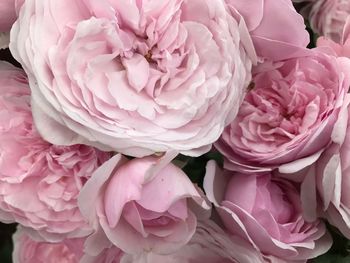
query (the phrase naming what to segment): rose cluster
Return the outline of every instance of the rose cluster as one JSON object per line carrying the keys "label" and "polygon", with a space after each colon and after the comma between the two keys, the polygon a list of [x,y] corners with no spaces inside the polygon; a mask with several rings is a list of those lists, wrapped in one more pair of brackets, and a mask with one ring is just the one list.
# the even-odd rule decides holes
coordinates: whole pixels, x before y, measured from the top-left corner
{"label": "rose cluster", "polygon": [[[350,185],[350,29],[350,0],[254,0],[132,0],[128,1],[108,0],[2,0],[0,4],[0,47],[17,61],[17,67],[5,61],[0,61],[0,221],[5,224],[17,223],[17,230],[13,237],[14,249],[12,255],[14,263],[62,262],[67,263],[289,263],[306,262],[327,252],[333,246],[330,225],[350,240],[350,196],[347,189]],[[310,38],[303,19],[308,19],[311,30],[320,35],[317,42]]]}

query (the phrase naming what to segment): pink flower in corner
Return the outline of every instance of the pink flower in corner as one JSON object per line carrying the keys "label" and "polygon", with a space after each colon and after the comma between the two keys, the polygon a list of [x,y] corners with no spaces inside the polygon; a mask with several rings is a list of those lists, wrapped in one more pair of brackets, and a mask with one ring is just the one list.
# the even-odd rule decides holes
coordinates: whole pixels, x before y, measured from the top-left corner
{"label": "pink flower in corner", "polygon": [[310,12],[308,17],[312,28],[318,34],[327,38],[331,39],[337,43],[341,42],[344,26],[348,17],[350,14],[350,2],[347,0],[318,0],[309,4]]}
{"label": "pink flower in corner", "polygon": [[0,3],[0,32],[8,32],[12,29],[11,28],[17,17],[16,10],[16,1],[18,0],[1,0]]}
{"label": "pink flower in corner", "polygon": [[193,205],[203,207],[204,211],[210,208],[202,197],[199,189],[195,187],[187,176],[181,169],[170,163],[167,154],[164,158],[149,157],[138,159],[128,160],[120,155],[116,155],[97,170],[81,191],[79,198],[79,206],[83,214],[96,229],[96,233],[90,237],[89,245],[95,243],[95,238],[102,244],[101,236],[105,235],[108,240],[127,253],[136,254],[146,251],[153,251],[157,253],[171,253],[187,243],[191,238],[195,231],[197,223],[196,215],[190,210]]}
{"label": "pink flower in corner", "polygon": [[256,55],[246,52],[253,50],[250,37],[242,19],[235,19],[228,14],[223,0],[198,0],[130,1],[106,0],[102,2],[79,0],[26,0],[13,30],[10,48],[12,53],[23,66],[29,76],[33,97],[34,117],[39,130],[45,139],[55,144],[67,145],[79,143],[91,144],[102,149],[112,149],[125,154],[139,157],[174,149],[193,157],[210,150],[211,144],[217,140],[223,129],[235,116],[251,78],[251,59]]}
{"label": "pink flower in corner", "polygon": [[317,50],[305,50],[305,55],[279,62],[266,62],[254,68],[253,79],[255,86],[248,92],[236,118],[230,125],[226,127],[221,137],[215,146],[226,158],[225,165],[226,169],[245,171],[267,171],[277,168],[283,173],[289,173],[297,171],[315,162],[325,148],[331,141],[331,134],[350,84],[350,60],[326,55]]}
{"label": "pink flower in corner", "polygon": [[299,193],[293,184],[283,179],[273,179],[269,173],[261,174],[243,174],[226,171],[223,172],[218,169],[214,161],[210,161],[207,165],[207,172],[204,179],[204,188],[208,197],[214,204],[225,226],[232,234],[241,236],[258,248],[264,254],[274,256],[291,261],[304,260],[315,257],[324,253],[330,248],[332,242],[330,237],[323,222],[317,220],[312,223],[306,222],[302,215],[301,203]]}
{"label": "pink flower in corner", "polygon": [[[69,245],[64,242],[56,243],[52,243],[36,241],[32,239],[27,234],[20,226],[17,231],[13,236],[14,250],[12,256],[13,263],[74,263],[78,263],[82,254],[83,240],[79,239],[69,240]],[[80,248],[78,252],[74,249],[69,248],[72,246]]]}
{"label": "pink flower in corner", "polygon": [[1,61],[0,66],[0,150],[1,154],[0,163],[0,221],[8,223],[16,222],[23,225],[27,231],[36,237],[52,241],[61,240],[68,237],[81,237],[90,233],[91,229],[81,215],[77,205],[77,196],[83,185],[97,167],[109,158],[109,154],[84,145],[75,145],[68,147],[51,145],[42,139],[33,124],[30,102],[30,91],[25,73],[21,70]]}

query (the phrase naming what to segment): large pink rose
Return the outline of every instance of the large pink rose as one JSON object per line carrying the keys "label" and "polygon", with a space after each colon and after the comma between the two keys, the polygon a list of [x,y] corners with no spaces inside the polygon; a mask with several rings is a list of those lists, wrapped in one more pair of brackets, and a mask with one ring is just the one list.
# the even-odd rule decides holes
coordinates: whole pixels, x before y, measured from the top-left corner
{"label": "large pink rose", "polygon": [[313,30],[320,35],[329,38],[338,43],[340,43],[342,38],[343,29],[347,18],[350,14],[350,2],[347,0],[318,0],[311,3],[309,8],[309,18],[310,24]]}
{"label": "large pink rose", "polygon": [[317,220],[311,223],[306,222],[302,216],[302,209],[299,193],[293,184],[285,180],[271,178],[271,174],[267,173],[259,175],[253,173],[249,174],[244,174],[227,171],[222,172],[216,166],[215,161],[210,161],[207,165],[207,171],[204,181],[204,188],[209,199],[214,203],[221,218],[228,231],[244,238],[258,248],[262,253],[275,256],[289,261],[300,260],[306,261],[306,259],[312,258],[324,253],[330,248],[332,242],[330,237],[323,222]]}
{"label": "large pink rose", "polygon": [[168,161],[174,157],[169,154],[161,158],[151,157],[146,157],[129,161],[120,155],[116,155],[97,170],[83,188],[79,197],[79,206],[83,214],[96,229],[96,233],[89,238],[87,242],[93,245],[93,248],[87,247],[91,251],[99,251],[94,244],[108,244],[107,239],[127,253],[134,254],[152,250],[156,253],[170,253],[187,243],[195,232],[197,219],[194,210],[204,216],[210,208],[202,196],[199,189],[195,187],[185,173],[179,168]]}
{"label": "large pink rose", "polygon": [[275,60],[281,60],[295,56],[295,53],[300,52],[300,48],[305,48],[309,42],[309,35],[305,28],[304,20],[302,16],[297,13],[290,0],[225,0],[230,10],[234,14],[236,10],[243,16],[248,28],[253,41],[256,52],[259,57]]}
{"label": "large pink rose", "polygon": [[27,0],[12,31],[11,52],[22,64],[29,76],[35,110],[34,117],[41,133],[50,142],[63,145],[81,143],[96,145],[104,149],[109,148],[137,157],[174,149],[189,155],[198,155],[209,150],[211,143],[217,140],[224,128],[235,116],[250,78],[251,61],[244,46],[253,51],[250,38],[243,20],[236,20],[228,14],[223,0],[193,0],[133,1],[105,0],[97,4],[93,1],[79,0],[73,2],[69,0]]}
{"label": "large pink rose", "polygon": [[79,191],[95,169],[108,158],[108,154],[99,151],[89,146],[81,145],[76,145],[68,147],[52,145],[44,141],[34,127],[30,107],[30,89],[24,72],[2,61],[0,65],[0,150],[1,154],[0,163],[0,220],[7,223],[17,222],[25,226],[32,233],[48,240],[59,240],[66,237],[81,236],[88,234],[91,230],[79,211],[77,204],[77,198]]}
{"label": "large pink rose", "polygon": [[78,263],[81,256],[75,253],[77,252],[69,247],[74,245],[72,244],[76,242],[75,246],[82,248],[82,240],[78,239],[72,240],[69,241],[69,245],[64,242],[56,243],[52,243],[36,241],[32,239],[26,233],[22,228],[19,228],[13,236],[14,250],[12,256],[13,263],[74,263]]}
{"label": "large pink rose", "polygon": [[255,86],[246,96],[237,117],[230,125],[226,127],[220,139],[215,145],[219,151],[223,153],[226,158],[225,168],[232,170],[248,170],[265,171],[279,167],[281,172],[290,173],[303,168],[317,160],[324,148],[330,143],[332,130],[345,96],[348,91],[350,80],[350,60],[343,58],[336,58],[322,53],[317,50],[305,50],[305,55],[280,62],[266,62],[256,67],[253,72],[253,79]]}

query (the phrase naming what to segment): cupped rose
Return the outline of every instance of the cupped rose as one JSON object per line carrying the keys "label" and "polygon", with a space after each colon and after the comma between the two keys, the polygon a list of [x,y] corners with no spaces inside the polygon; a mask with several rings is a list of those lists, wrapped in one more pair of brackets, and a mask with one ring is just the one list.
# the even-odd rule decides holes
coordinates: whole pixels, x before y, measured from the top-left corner
{"label": "cupped rose", "polygon": [[331,39],[337,43],[341,42],[343,30],[345,23],[347,19],[350,14],[350,2],[347,0],[319,0],[312,2],[308,8],[310,12],[308,16],[310,23],[313,30],[320,35],[325,37]]}
{"label": "cupped rose", "polygon": [[91,175],[94,170],[108,158],[109,154],[97,150],[89,146],[82,145],[66,146],[55,146],[44,141],[40,136],[33,123],[30,105],[30,91],[25,73],[21,70],[1,61],[0,66],[0,150],[1,154],[0,163],[0,221],[8,223],[17,222],[23,225],[34,235],[49,240],[59,240],[63,238],[87,235],[91,230],[79,211],[77,203],[77,196],[84,183]]}
{"label": "cupped rose", "polygon": [[207,215],[210,208],[200,191],[190,180],[182,170],[169,161],[175,156],[170,153],[160,158],[152,157],[146,157],[139,159],[128,160],[120,155],[116,155],[97,170],[83,188],[79,196],[79,206],[83,214],[90,223],[96,229],[96,233],[87,240],[87,249],[99,253],[94,243],[103,244],[108,244],[107,239],[117,247],[130,254],[138,254],[144,251],[151,251],[162,254],[171,253],[187,243],[194,234],[197,223],[197,214],[201,217]]}
{"label": "cupped rose", "polygon": [[[45,139],[56,144],[66,145],[80,143],[95,145],[103,149],[111,148],[125,154],[139,157],[173,149],[188,155],[199,155],[209,150],[211,143],[217,140],[225,126],[234,118],[250,80],[251,61],[250,56],[254,57],[252,44],[243,19],[235,19],[229,15],[223,0],[196,0],[130,1],[104,0],[102,4],[83,0],[74,1],[68,0],[27,0],[22,8],[18,19],[12,30],[11,51],[29,75],[32,92],[36,123]],[[245,46],[252,54],[248,55]]]}
{"label": "cupped rose", "polygon": [[349,87],[350,79],[350,60],[326,55],[318,50],[306,50],[303,56],[279,62],[266,62],[257,66],[253,72],[253,81],[255,86],[247,94],[236,118],[230,125],[226,127],[220,139],[214,146],[226,157],[225,168],[232,170],[249,171],[249,170],[266,171],[276,168],[285,173],[295,172],[315,162],[323,150],[330,143],[332,130]]}
{"label": "cupped rose", "polygon": [[[326,217],[330,223],[337,227],[347,238],[350,238],[350,198],[348,194],[348,190],[350,183],[349,178],[350,174],[349,165],[350,158],[349,154],[350,144],[350,138],[349,133],[350,129],[349,112],[350,97],[348,93],[344,102],[338,119],[332,133],[332,143],[327,148],[316,163],[312,166],[307,168],[300,172],[298,177],[302,177],[303,185],[302,191],[303,203],[307,216],[311,219],[321,215]],[[344,29],[341,43],[336,43],[330,39],[323,37],[318,39],[317,45],[322,48],[330,48],[337,56],[350,58],[350,18],[348,18]],[[316,201],[321,199],[321,203]]]}
{"label": "cupped rose", "polygon": [[214,161],[209,161],[207,165],[207,171],[204,180],[204,188],[208,197],[215,205],[218,213],[228,231],[244,238],[258,248],[262,253],[291,261],[305,261],[310,258],[313,258],[326,252],[331,246],[332,241],[323,222],[317,220],[311,223],[306,222],[302,215],[302,208],[299,193],[295,187],[288,181],[281,179],[272,178],[271,173],[259,174],[245,174],[219,170]]}
{"label": "cupped rose", "polygon": [[74,239],[70,240],[68,245],[64,242],[56,243],[52,243],[32,240],[23,229],[19,227],[17,231],[13,236],[13,240],[14,248],[12,255],[13,263],[74,263],[78,263],[80,259],[80,255],[76,255],[76,251],[70,249],[70,246],[74,245],[82,249],[82,240],[78,239]]}
{"label": "cupped rose", "polygon": [[280,60],[290,58],[307,46],[309,42],[309,35],[305,28],[304,19],[294,8],[292,2],[288,0],[225,0],[233,15],[238,11],[243,17],[246,22],[249,32],[253,41],[256,52],[259,57],[263,59],[266,58],[272,60]]}

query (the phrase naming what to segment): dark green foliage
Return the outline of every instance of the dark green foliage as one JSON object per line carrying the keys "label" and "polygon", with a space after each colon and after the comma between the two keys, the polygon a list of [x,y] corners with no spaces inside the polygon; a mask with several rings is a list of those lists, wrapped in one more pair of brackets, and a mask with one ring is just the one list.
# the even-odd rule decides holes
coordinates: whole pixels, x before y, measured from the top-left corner
{"label": "dark green foliage", "polygon": [[12,241],[12,235],[15,231],[16,229],[16,225],[14,224],[4,224],[0,223],[0,262],[3,263],[10,263],[12,262],[11,258],[13,246]]}

